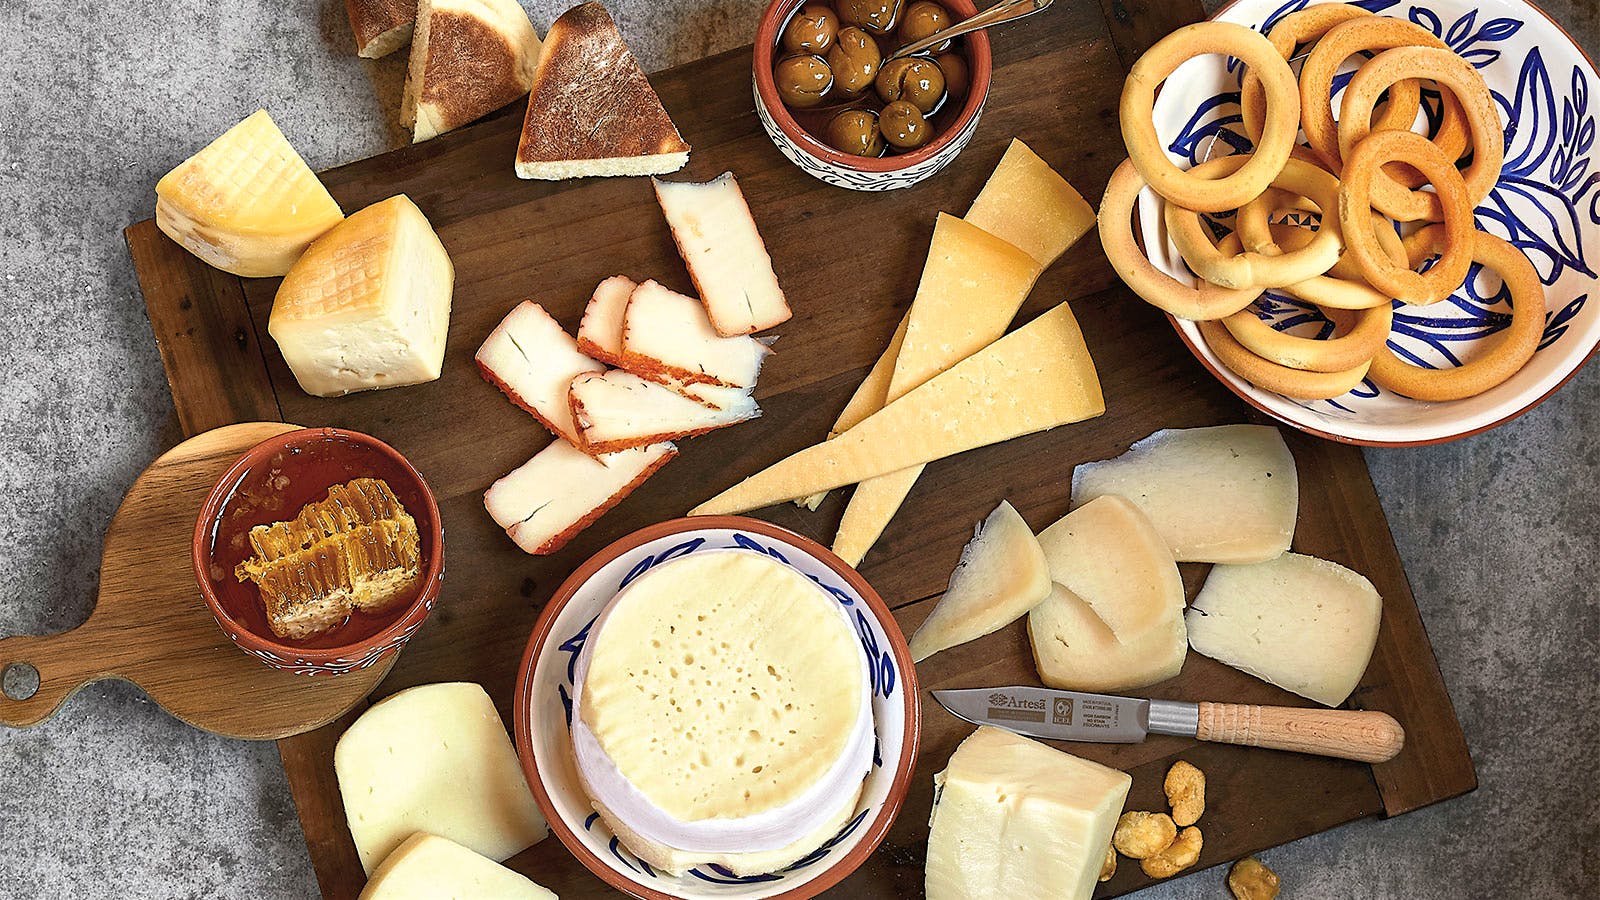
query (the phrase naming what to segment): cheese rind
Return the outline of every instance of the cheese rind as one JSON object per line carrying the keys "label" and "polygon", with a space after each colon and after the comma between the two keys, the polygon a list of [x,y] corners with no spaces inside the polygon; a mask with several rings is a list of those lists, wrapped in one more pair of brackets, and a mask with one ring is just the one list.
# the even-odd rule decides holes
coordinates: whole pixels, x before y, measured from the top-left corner
{"label": "cheese rind", "polygon": [[1073,471],[1072,498],[1075,507],[1107,494],[1121,494],[1140,508],[1149,518],[1179,561],[1250,563],[1273,559],[1290,548],[1298,513],[1298,482],[1295,460],[1277,427],[1242,424],[1188,429],[1163,429],[1133,444],[1126,453],[1113,459],[1079,465]]}
{"label": "cheese rind", "polygon": [[418,4],[409,0],[345,0],[345,5],[359,57],[376,59],[383,57],[406,45],[411,40]]}
{"label": "cheese rind", "polygon": [[1356,572],[1332,562],[1291,552],[1266,562],[1244,565],[1216,565],[1187,614],[1189,641],[1195,651],[1326,706],[1340,706],[1360,682],[1374,650],[1381,619],[1382,599],[1370,581]]}
{"label": "cheese rind", "polygon": [[935,776],[936,791],[927,849],[926,890],[927,900],[979,900],[1002,897],[1012,900],[1090,900],[1132,779],[1125,773],[1071,755],[991,726],[983,726],[961,743],[942,772]]}
{"label": "cheese rind", "polygon": [[1096,224],[1096,212],[1072,186],[1019,139],[1014,138],[965,217],[966,221],[1018,247],[1037,260],[1041,267],[1048,267]]}
{"label": "cheese rind", "polygon": [[1122,642],[1085,601],[1060,584],[1053,584],[1049,596],[1028,613],[1028,633],[1038,675],[1045,685],[1059,689],[1107,692],[1133,690],[1173,678],[1181,671],[1188,648],[1185,620],[1181,609],[1173,609],[1143,635]]}
{"label": "cheese rind", "polygon": [[334,752],[334,766],[351,832],[362,866],[370,873],[401,843],[419,831],[444,837],[492,860],[504,860],[542,839],[548,833],[496,708],[481,686],[471,683],[443,683],[414,687],[395,694],[368,708],[339,739]]}
{"label": "cheese rind", "polygon": [[480,118],[524,96],[530,90],[542,45],[532,24],[518,0],[419,0],[401,111],[402,124],[412,132],[414,142],[424,141]]}
{"label": "cheese rind", "polygon": [[1182,612],[1186,601],[1181,578],[1170,551],[1149,520],[1129,500],[1110,494],[1084,505],[1039,533],[1038,540],[1049,563],[1052,580],[1082,599],[1122,643],[1133,642]]}
{"label": "cheese rind", "polygon": [[580,352],[574,339],[537,303],[525,300],[509,313],[483,343],[475,357],[480,373],[503,392],[518,406],[531,414],[553,433],[571,443],[582,444],[582,438],[572,414],[568,391],[575,378],[583,374],[604,371],[604,365]]}
{"label": "cheese rind", "polygon": [[1051,587],[1048,564],[1037,539],[1014,507],[1004,501],[977,527],[973,538],[964,548],[944,594],[910,640],[913,661],[918,663],[937,652],[989,634],[1016,620],[1047,597]]}
{"label": "cheese rind", "polygon": [[372,873],[357,900],[441,900],[445,898],[494,898],[498,900],[557,900],[556,895],[520,874],[446,838],[419,831],[393,850]]}
{"label": "cheese rind", "polygon": [[627,276],[617,275],[609,278],[599,284],[586,307],[577,335],[577,345],[579,350],[592,358],[616,367],[623,367],[623,330],[626,311],[631,294],[639,286]]}
{"label": "cheese rind", "polygon": [[758,417],[761,409],[747,391],[739,392],[737,403],[728,395],[719,395],[723,408],[711,407],[662,385],[621,370],[579,375],[571,383],[569,396],[571,413],[581,431],[582,449],[592,454],[609,453],[702,434]]}
{"label": "cheese rind", "polygon": [[651,279],[638,285],[630,296],[625,313],[622,340],[622,367],[639,375],[665,382],[701,383],[751,389],[770,350],[765,342],[744,335],[729,337],[716,333],[701,302],[668,289]]}
{"label": "cheese rind", "polygon": [[555,440],[524,464],[496,481],[484,494],[485,509],[519,547],[533,556],[555,553],[573,537],[621,501],[676,454],[676,447],[669,442],[592,457],[566,441]]}
{"label": "cheese rind", "polygon": [[727,172],[707,183],[668,182],[652,178],[657,198],[679,250],[718,334],[725,336],[744,335],[770,328],[789,319],[792,315],[755,222],[733,173]]}

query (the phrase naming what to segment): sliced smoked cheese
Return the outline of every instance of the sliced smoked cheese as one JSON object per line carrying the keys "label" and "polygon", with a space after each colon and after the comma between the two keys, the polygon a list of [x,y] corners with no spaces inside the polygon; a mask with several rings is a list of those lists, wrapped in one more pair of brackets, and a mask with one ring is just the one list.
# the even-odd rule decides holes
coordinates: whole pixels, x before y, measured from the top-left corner
{"label": "sliced smoked cheese", "polygon": [[345,0],[346,10],[359,55],[364,58],[382,58],[410,42],[417,13],[417,3],[412,0]]}
{"label": "sliced smoked cheese", "polygon": [[713,408],[660,384],[621,370],[579,375],[570,384],[570,409],[581,431],[581,446],[591,454],[609,453],[697,435],[758,417],[761,410],[753,398],[745,392],[741,402],[727,404],[726,408]]}
{"label": "sliced smoked cheese", "polygon": [[553,441],[523,465],[495,482],[485,493],[485,507],[491,516],[523,551],[537,556],[553,553],[623,499],[676,454],[676,446],[665,443],[593,457],[565,441]]}
{"label": "sliced smoked cheese", "polygon": [[743,195],[731,171],[707,183],[668,182],[653,178],[656,195],[673,237],[718,334],[726,336],[744,335],[767,329],[788,320],[792,314],[774,272],[771,261]]}
{"label": "sliced smoked cheese", "polygon": [[1367,578],[1336,563],[1294,553],[1285,553],[1270,561],[1244,565],[1215,565],[1187,614],[1190,645],[1198,652],[1328,707],[1341,705],[1358,684],[1370,661],[1378,634],[1382,608],[1381,597]]}
{"label": "sliced smoked cheese", "polygon": [[861,481],[987,445],[1101,415],[1105,407],[1094,365],[1069,306],[1065,302],[915,389],[841,435],[796,453],[696,507],[691,515],[733,514]]}
{"label": "sliced smoked cheese", "polygon": [[623,367],[623,331],[625,314],[631,294],[639,286],[627,276],[617,275],[609,278],[599,284],[586,307],[577,335],[577,348],[585,355],[615,367]]}
{"label": "sliced smoked cheese", "polygon": [[1006,152],[964,218],[970,223],[1013,244],[1033,257],[1042,268],[1048,267],[1096,224],[1096,212],[1071,185],[1019,139],[1013,139]]}
{"label": "sliced smoked cheese", "polygon": [[639,284],[630,296],[624,317],[622,367],[657,381],[716,384],[739,388],[753,387],[766,356],[771,352],[765,342],[746,336],[727,337],[716,333],[701,302],[668,289],[652,280]]}
{"label": "sliced smoked cheese", "polygon": [[535,30],[519,0],[419,0],[401,111],[402,124],[412,132],[414,142],[420,142],[472,122],[528,94],[542,46]]}
{"label": "sliced smoked cheese", "polygon": [[274,277],[286,274],[313,241],[344,219],[342,211],[314,173],[292,147],[265,110],[258,110],[161,178],[156,187],[156,223],[167,236],[211,266],[244,277]]}
{"label": "sliced smoked cheese", "polygon": [[580,352],[575,341],[539,304],[526,300],[510,312],[484,342],[474,358],[483,377],[502,391],[518,406],[531,414],[556,435],[574,444],[582,444],[582,439],[572,415],[568,392],[573,380],[581,374],[604,371],[604,365]]}
{"label": "sliced smoked cheese", "polygon": [[927,849],[925,884],[927,900],[981,900],[1000,897],[1009,900],[1090,900],[1132,781],[1129,775],[991,726],[982,726],[958,746],[943,772],[935,775],[935,797]]}
{"label": "sliced smoked cheese", "polygon": [[507,859],[545,837],[548,831],[525,780],[515,751],[492,701],[478,684],[457,682],[426,685],[403,690],[371,706],[343,733],[334,750],[334,768],[352,836],[363,867],[370,873],[396,848],[417,832],[439,835],[495,861]]}
{"label": "sliced smoked cheese", "polygon": [[472,898],[493,898],[497,900],[557,900],[556,895],[520,874],[451,840],[431,834],[420,832],[413,835],[388,855],[371,875],[358,900],[468,900]]}
{"label": "sliced smoked cheese", "polygon": [[547,33],[532,86],[515,164],[518,177],[551,180],[595,176],[653,175],[673,172],[686,165],[691,147],[683,140],[603,4],[591,1],[568,10],[556,19]]}
{"label": "sliced smoked cheese", "polygon": [[1147,515],[1180,561],[1247,563],[1269,560],[1289,549],[1298,512],[1298,479],[1294,458],[1276,427],[1240,424],[1198,428],[1161,430],[1132,445],[1128,451],[1115,459],[1079,465],[1073,471],[1072,502],[1076,507],[1110,493],[1127,497]]}
{"label": "sliced smoked cheese", "polygon": [[944,594],[910,640],[913,662],[920,662],[935,653],[989,634],[1022,616],[1048,596],[1051,585],[1048,565],[1039,543],[1028,525],[1009,502],[1003,501],[977,528],[974,537],[964,548]]}
{"label": "sliced smoked cheese", "polygon": [[1087,603],[1067,588],[1054,584],[1048,597],[1029,612],[1028,632],[1037,671],[1044,685],[1061,689],[1104,692],[1136,690],[1174,677],[1180,672],[1189,646],[1182,609],[1172,609],[1155,627],[1126,642],[1120,641]]}
{"label": "sliced smoked cheese", "polygon": [[[882,409],[887,402],[887,394],[895,363],[904,339],[909,319],[909,313],[901,319],[888,345],[853,394],[831,429],[827,439],[831,440],[838,435],[847,431],[870,415]],[[794,502],[814,512],[824,500],[828,492],[824,491],[802,498],[797,498]]]}
{"label": "sliced smoked cheese", "polygon": [[1128,500],[1115,495],[1099,498],[1076,510],[1037,535],[1050,567],[1052,581],[1065,586],[1086,603],[1122,643],[1132,642],[1183,612],[1185,599],[1181,578],[1169,548],[1149,520]]}
{"label": "sliced smoked cheese", "polygon": [[411,385],[438,379],[443,364],[455,272],[448,254],[424,214],[404,195],[397,195],[355,213],[313,243],[280,283],[269,318],[268,330],[303,390],[315,396],[333,396],[355,391]]}

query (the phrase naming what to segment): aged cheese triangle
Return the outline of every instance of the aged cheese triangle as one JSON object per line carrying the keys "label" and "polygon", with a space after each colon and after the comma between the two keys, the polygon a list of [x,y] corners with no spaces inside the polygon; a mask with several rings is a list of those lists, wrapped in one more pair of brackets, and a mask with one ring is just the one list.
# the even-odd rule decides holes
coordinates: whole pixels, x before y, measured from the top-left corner
{"label": "aged cheese triangle", "polygon": [[1033,256],[1042,267],[1048,267],[1096,224],[1096,213],[1073,187],[1019,139],[1014,139],[965,217],[967,221],[1013,244]]}
{"label": "aged cheese triangle", "polygon": [[413,132],[413,142],[421,142],[474,121],[516,100],[529,90],[540,55],[540,41],[526,13],[517,0],[419,0],[401,114],[402,124]]}

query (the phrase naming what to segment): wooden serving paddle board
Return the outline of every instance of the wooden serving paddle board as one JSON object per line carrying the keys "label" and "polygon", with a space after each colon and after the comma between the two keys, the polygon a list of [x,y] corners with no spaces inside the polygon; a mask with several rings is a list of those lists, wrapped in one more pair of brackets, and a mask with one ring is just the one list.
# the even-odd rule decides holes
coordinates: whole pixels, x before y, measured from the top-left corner
{"label": "wooden serving paddle board", "polygon": [[[274,419],[338,425],[372,433],[406,454],[434,487],[449,534],[448,579],[436,608],[376,695],[440,680],[481,682],[509,719],[516,667],[540,605],[585,557],[631,530],[677,516],[721,489],[822,437],[890,336],[915,291],[937,211],[964,212],[1012,138],[1021,137],[1094,202],[1123,154],[1116,114],[1122,72],[1153,40],[1202,15],[1197,1],[1075,0],[996,35],[994,83],[976,137],[952,167],[913,189],[863,195],[825,186],[788,163],[765,138],[752,109],[748,47],[661,73],[651,80],[695,152],[679,178],[703,180],[730,169],[739,177],[795,311],[761,377],[762,419],[684,442],[682,455],[555,556],[535,558],[520,553],[483,511],[482,490],[550,440],[543,430],[478,376],[471,357],[491,328],[518,302],[532,297],[572,329],[597,282],[619,273],[693,290],[646,179],[519,182],[511,170],[523,112],[517,104],[474,127],[324,173],[325,184],[348,211],[404,191],[429,217],[451,255],[457,276],[444,374],[436,383],[327,400],[302,393],[264,330],[277,282],[239,279],[210,270],[144,222],[126,232],[182,423],[190,433],[238,421]],[[1179,756],[1205,769],[1211,784],[1200,869],[1366,816],[1399,814],[1473,789],[1473,766],[1359,449],[1288,433],[1302,481],[1297,550],[1337,561],[1369,576],[1385,600],[1377,653],[1351,705],[1388,711],[1407,728],[1408,743],[1398,758],[1378,766],[1160,736],[1139,745],[1061,745],[1067,750],[1132,772],[1131,809],[1160,809],[1163,772]],[[909,634],[929,612],[975,522],[1006,498],[1037,528],[1068,511],[1071,466],[1116,455],[1153,430],[1255,420],[1253,414],[1190,357],[1164,318],[1117,282],[1091,234],[1042,277],[1018,322],[1069,299],[1102,377],[1108,411],[1104,417],[944,460],[931,466],[862,568]],[[353,899],[365,881],[347,829],[332,766],[332,748],[353,715],[279,745],[324,896]],[[852,898],[919,897],[933,777],[971,728],[925,700],[921,749],[910,795],[883,847],[832,894]],[[922,689],[1038,682],[1020,623],[919,665]],[[1163,698],[1304,706],[1306,701],[1193,653],[1180,676],[1148,690]],[[615,895],[552,839],[509,861],[568,899]],[[756,514],[826,543],[834,534],[847,492],[839,491],[815,515],[785,503]],[[1136,865],[1124,865],[1099,895],[1122,895],[1151,883]],[[1206,567],[1184,566],[1191,597]]]}

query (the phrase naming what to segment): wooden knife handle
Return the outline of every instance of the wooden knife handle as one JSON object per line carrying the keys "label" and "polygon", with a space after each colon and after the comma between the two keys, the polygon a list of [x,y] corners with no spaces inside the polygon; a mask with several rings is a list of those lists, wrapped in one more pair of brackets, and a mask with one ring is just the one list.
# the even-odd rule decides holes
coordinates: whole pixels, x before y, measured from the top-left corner
{"label": "wooden knife handle", "polygon": [[1392,759],[1402,748],[1405,738],[1403,729],[1395,719],[1383,712],[1296,708],[1200,702],[1197,736],[1200,740],[1297,752],[1376,763]]}

